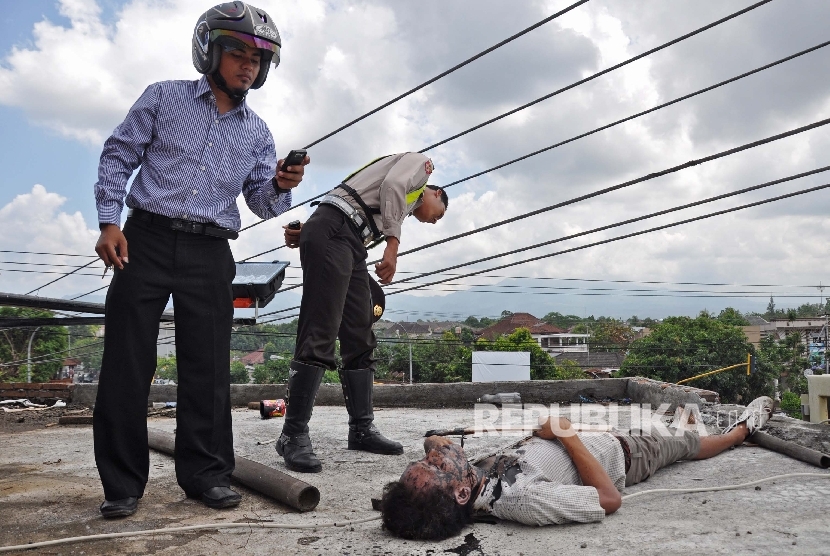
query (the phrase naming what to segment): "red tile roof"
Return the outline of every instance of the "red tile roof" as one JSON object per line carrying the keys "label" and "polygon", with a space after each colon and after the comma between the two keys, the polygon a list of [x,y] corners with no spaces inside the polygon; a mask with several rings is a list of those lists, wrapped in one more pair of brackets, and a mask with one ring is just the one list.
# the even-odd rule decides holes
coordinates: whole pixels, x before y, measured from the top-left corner
{"label": "red tile roof", "polygon": [[246,365],[255,365],[264,363],[264,348],[261,348],[244,356],[240,358],[240,361]]}
{"label": "red tile roof", "polygon": [[528,313],[515,313],[502,319],[496,323],[486,328],[481,331],[481,336],[489,340],[493,340],[502,335],[509,335],[519,328],[526,328],[530,330],[531,334],[554,334],[563,333],[566,331],[549,324]]}

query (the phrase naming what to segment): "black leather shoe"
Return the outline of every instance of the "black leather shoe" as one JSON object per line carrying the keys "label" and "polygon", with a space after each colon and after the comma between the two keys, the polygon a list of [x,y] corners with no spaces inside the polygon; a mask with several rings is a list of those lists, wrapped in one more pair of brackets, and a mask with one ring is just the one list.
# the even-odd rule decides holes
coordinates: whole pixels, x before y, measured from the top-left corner
{"label": "black leather shoe", "polygon": [[322,464],[313,451],[309,433],[308,423],[311,417],[316,395],[325,370],[326,369],[292,360],[289,372],[287,406],[282,432],[277,441],[275,447],[278,454],[284,458],[286,466],[289,470],[306,473],[315,473],[322,471]]}
{"label": "black leather shoe", "polygon": [[399,443],[383,436],[373,424],[374,417],[372,404],[374,371],[370,368],[353,370],[343,370],[339,372],[347,410],[350,416],[349,420],[348,449],[366,451],[372,453],[387,455],[399,455],[403,453],[403,446]]}
{"label": "black leather shoe", "polygon": [[104,518],[111,518],[124,517],[132,515],[137,511],[138,497],[130,497],[113,501],[105,500],[100,507],[100,512]]}
{"label": "black leather shoe", "polygon": [[283,457],[287,468],[290,470],[303,473],[316,473],[322,471],[322,464],[313,451],[309,435],[307,433],[289,437],[285,434],[281,434],[276,444],[276,450],[279,455]]}
{"label": "black leather shoe", "polygon": [[350,450],[360,450],[372,453],[384,455],[399,455],[403,454],[403,445],[387,438],[381,434],[372,423],[367,427],[360,428],[353,426],[349,426],[348,443],[347,448]]}
{"label": "black leather shoe", "polygon": [[208,489],[201,494],[200,499],[207,506],[216,509],[228,508],[237,506],[241,502],[242,496],[228,487],[217,486]]}

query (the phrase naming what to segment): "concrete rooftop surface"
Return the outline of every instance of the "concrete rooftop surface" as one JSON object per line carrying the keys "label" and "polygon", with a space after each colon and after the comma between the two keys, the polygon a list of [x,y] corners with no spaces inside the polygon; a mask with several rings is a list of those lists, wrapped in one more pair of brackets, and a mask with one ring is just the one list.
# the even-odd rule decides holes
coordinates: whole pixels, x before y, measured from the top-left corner
{"label": "concrete rooftop surface", "polygon": [[[377,521],[345,527],[296,530],[256,529],[213,530],[86,542],[38,549],[37,554],[177,554],[200,555],[238,553],[268,556],[283,554],[460,554],[464,555],[519,554],[746,554],[775,553],[830,554],[830,479],[790,478],[738,490],[687,494],[652,493],[624,502],[621,509],[600,523],[563,525],[537,528],[503,522],[496,524],[476,523],[457,537],[438,542],[405,541],[388,535]],[[314,511],[302,514],[238,485],[245,499],[237,509],[216,511],[186,498],[176,483],[172,457],[151,451],[150,483],[135,515],[121,520],[104,520],[97,511],[103,496],[94,462],[91,426],[58,426],[13,432],[0,427],[0,545],[5,546],[73,536],[208,523],[225,523],[258,520],[292,524],[316,524],[373,517],[370,498],[378,497],[384,484],[397,478],[408,462],[422,457],[422,436],[427,429],[474,425],[472,409],[430,409],[388,408],[376,410],[376,425],[389,436],[403,442],[406,452],[400,456],[383,456],[346,450],[347,425],[344,407],[317,406],[310,425],[315,448],[325,467],[320,474],[292,474],[319,488],[322,500]],[[744,445],[709,460],[676,463],[642,484],[626,489],[626,494],[657,488],[686,488],[743,483],[778,474],[829,472],[761,448]],[[236,453],[287,472],[272,443],[257,446],[257,442],[275,438],[283,419],[262,420],[256,410],[233,409]],[[470,437],[464,445],[468,455],[481,454],[516,440],[496,437]],[[148,418],[148,426],[171,432],[176,427],[174,418]]]}

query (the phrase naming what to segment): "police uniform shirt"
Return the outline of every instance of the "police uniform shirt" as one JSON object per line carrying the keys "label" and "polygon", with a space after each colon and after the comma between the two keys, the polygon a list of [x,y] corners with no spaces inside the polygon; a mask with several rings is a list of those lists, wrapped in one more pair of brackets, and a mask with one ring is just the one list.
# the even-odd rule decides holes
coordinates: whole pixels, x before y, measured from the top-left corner
{"label": "police uniform shirt", "polygon": [[[386,236],[400,239],[402,222],[423,202],[421,196],[413,194],[425,186],[433,168],[431,160],[421,153],[402,153],[389,156],[371,164],[348,179],[345,184],[354,189],[368,207],[380,209],[380,214],[373,215],[378,229]],[[362,214],[363,212],[357,202],[341,187],[330,192],[343,198]]]}

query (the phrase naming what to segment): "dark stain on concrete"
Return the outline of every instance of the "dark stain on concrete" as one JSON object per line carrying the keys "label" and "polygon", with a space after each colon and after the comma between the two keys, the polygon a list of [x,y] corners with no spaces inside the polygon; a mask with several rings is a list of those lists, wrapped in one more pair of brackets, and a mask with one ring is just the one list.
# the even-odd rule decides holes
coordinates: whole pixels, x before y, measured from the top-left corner
{"label": "dark stain on concrete", "polygon": [[453,549],[448,549],[443,552],[448,553],[454,553],[460,556],[468,556],[473,553],[483,556],[485,555],[481,546],[481,542],[475,537],[473,533],[470,533],[465,536],[465,542],[461,545]]}

